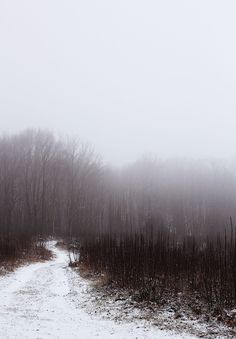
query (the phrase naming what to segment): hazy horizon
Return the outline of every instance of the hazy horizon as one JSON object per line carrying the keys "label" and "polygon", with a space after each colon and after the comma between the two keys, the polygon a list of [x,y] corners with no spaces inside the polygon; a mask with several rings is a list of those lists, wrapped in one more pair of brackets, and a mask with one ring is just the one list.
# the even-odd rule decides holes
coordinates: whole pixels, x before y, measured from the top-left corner
{"label": "hazy horizon", "polygon": [[212,1],[136,1],[132,0],[115,2],[107,1],[73,1],[68,2],[51,0],[46,2],[5,0],[0,2],[0,41],[1,45],[0,62],[0,133],[14,133],[29,128],[45,128],[59,134],[77,136],[83,141],[91,143],[106,162],[117,166],[127,164],[147,153],[162,158],[222,158],[235,156],[236,103],[235,99],[236,85],[236,47],[233,43],[236,24],[234,17],[236,6],[235,2]]}

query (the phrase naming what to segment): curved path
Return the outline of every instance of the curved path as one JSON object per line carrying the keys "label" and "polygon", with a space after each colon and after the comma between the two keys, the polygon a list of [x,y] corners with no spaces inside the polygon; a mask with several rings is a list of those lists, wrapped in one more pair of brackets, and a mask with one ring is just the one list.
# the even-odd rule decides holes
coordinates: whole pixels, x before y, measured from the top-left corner
{"label": "curved path", "polygon": [[44,263],[31,264],[16,270],[17,271],[4,277],[0,277],[0,338],[28,338],[32,339],[37,338],[60,338],[64,339],[77,338],[85,339],[100,338],[104,339],[109,338],[120,339],[125,338],[157,338],[183,338],[183,336],[178,336],[161,331],[155,328],[146,329],[141,327],[138,329],[136,324],[126,323],[118,324],[111,320],[105,320],[98,316],[95,317],[88,314],[82,305],[86,301],[85,296],[88,283],[75,272],[68,267],[68,257],[66,252],[55,247],[54,243],[49,244],[55,255],[55,259]]}

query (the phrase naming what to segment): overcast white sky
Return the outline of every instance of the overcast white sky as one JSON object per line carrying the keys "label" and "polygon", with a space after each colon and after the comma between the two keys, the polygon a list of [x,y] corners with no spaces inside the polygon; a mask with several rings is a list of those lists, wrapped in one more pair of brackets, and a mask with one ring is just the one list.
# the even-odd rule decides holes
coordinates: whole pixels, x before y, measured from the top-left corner
{"label": "overcast white sky", "polygon": [[132,161],[146,152],[154,153],[162,157],[184,156],[199,157],[231,156],[236,154],[236,9],[236,1],[198,0],[194,1],[188,0],[158,0],[96,0],[0,0],[0,132],[14,132],[30,127],[43,127],[60,133],[75,135],[92,143],[107,163],[120,164]]}

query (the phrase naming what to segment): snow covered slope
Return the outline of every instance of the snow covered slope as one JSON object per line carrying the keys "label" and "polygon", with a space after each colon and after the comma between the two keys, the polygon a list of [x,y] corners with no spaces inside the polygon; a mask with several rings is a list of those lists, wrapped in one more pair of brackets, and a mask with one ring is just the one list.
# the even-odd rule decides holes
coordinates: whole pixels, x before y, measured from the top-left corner
{"label": "snow covered slope", "polygon": [[109,338],[119,339],[126,338],[151,339],[186,338],[187,337],[161,331],[156,328],[149,328],[137,327],[137,324],[127,323],[118,324],[111,320],[105,320],[98,316],[93,316],[88,314],[83,307],[78,307],[79,303],[72,296],[71,291],[76,291],[76,298],[83,300],[83,296],[85,292],[87,283],[84,279],[80,278],[80,283],[75,286],[72,281],[78,281],[78,276],[73,280],[73,276],[78,274],[68,267],[68,258],[66,252],[55,247],[54,241],[50,245],[55,255],[55,260],[42,263],[32,264],[19,269],[15,272],[4,277],[0,277],[0,338],[61,338],[65,339],[70,338],[79,338],[83,339],[100,338],[104,339]]}

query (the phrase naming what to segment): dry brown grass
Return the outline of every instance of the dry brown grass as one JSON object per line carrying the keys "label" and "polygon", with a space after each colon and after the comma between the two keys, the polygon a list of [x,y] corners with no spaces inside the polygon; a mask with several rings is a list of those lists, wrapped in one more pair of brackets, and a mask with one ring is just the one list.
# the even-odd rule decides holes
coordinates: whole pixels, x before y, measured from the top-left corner
{"label": "dry brown grass", "polygon": [[79,269],[80,274],[82,278],[87,279],[91,279],[91,281],[94,277],[94,274],[92,270],[83,263],[79,262],[73,262],[75,263],[70,263],[71,268],[72,267],[75,267]]}
{"label": "dry brown grass", "polygon": [[111,279],[107,273],[102,273],[98,275],[97,279],[94,283],[94,286],[98,288],[104,287],[109,285],[111,281]]}
{"label": "dry brown grass", "polygon": [[53,259],[53,255],[52,251],[42,247],[35,247],[26,252],[22,252],[19,257],[18,259],[11,259],[4,261],[0,263],[0,275],[3,275],[9,272],[12,272],[18,268],[25,265],[38,262],[44,262]]}
{"label": "dry brown grass", "polygon": [[83,263],[81,262],[75,262],[69,265],[72,267],[74,267],[79,269],[79,272],[82,278],[90,280],[94,286],[94,287],[98,287],[96,288],[107,286],[110,282],[110,278],[107,273],[97,273]]}

